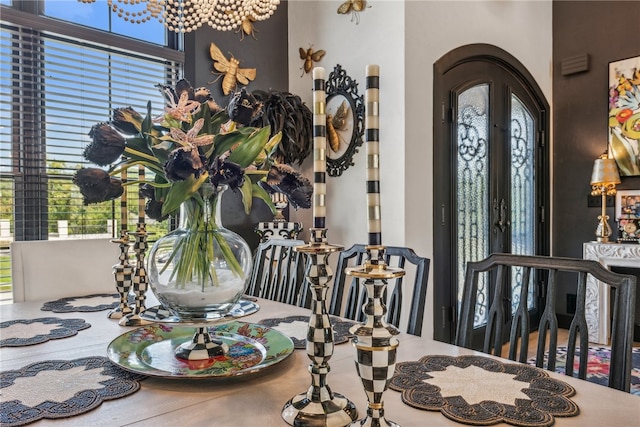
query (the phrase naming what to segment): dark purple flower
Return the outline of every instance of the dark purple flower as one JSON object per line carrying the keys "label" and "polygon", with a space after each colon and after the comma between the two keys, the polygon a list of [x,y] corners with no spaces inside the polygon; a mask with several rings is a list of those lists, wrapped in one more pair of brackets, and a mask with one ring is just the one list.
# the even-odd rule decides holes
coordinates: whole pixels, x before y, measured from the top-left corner
{"label": "dark purple flower", "polygon": [[120,133],[127,135],[135,135],[141,132],[142,127],[143,117],[132,108],[130,106],[125,108],[118,108],[113,111],[113,119],[111,123]]}
{"label": "dark purple flower", "polygon": [[206,158],[199,153],[197,147],[180,147],[172,152],[164,166],[165,175],[168,180],[173,182],[186,180],[193,175],[197,178],[205,171],[204,163],[206,162]]}
{"label": "dark purple flower", "polygon": [[163,216],[162,213],[163,202],[153,199],[149,199],[146,203],[145,208],[145,212],[147,216],[151,219],[158,221],[162,221],[166,220],[169,216],[168,214]]}
{"label": "dark purple flower", "polygon": [[237,123],[248,126],[251,122],[255,113],[260,108],[260,103],[250,94],[246,92],[245,88],[241,88],[240,92],[235,92],[227,107],[227,113],[230,119],[231,120]]}
{"label": "dark purple flower", "polygon": [[139,195],[146,198],[150,199],[154,199],[155,197],[155,188],[151,185],[147,183],[140,185],[139,190]]}
{"label": "dark purple flower", "polygon": [[221,185],[228,185],[230,189],[234,190],[242,186],[244,179],[244,170],[240,165],[225,159],[218,157],[213,163],[209,171],[210,179],[211,184],[216,188]]}
{"label": "dark purple flower", "polygon": [[98,123],[91,128],[89,135],[92,139],[91,143],[85,147],[84,154],[84,158],[100,166],[106,166],[116,161],[122,154],[125,148],[125,141],[124,137],[107,123]]}
{"label": "dark purple flower", "polygon": [[157,221],[163,221],[169,217],[169,213],[163,216],[162,213],[163,201],[156,199],[156,188],[146,182],[145,184],[141,185],[139,189],[139,195],[147,199],[145,206],[145,212],[148,217]]}
{"label": "dark purple flower", "polygon": [[313,192],[313,187],[309,180],[290,166],[285,164],[277,164],[272,166],[267,176],[266,182],[261,182],[262,187],[271,193],[279,192],[285,194],[288,198],[290,204],[296,209],[301,208],[306,209],[311,207],[311,199]]}
{"label": "dark purple flower", "polygon": [[84,199],[84,205],[101,202],[114,199],[121,196],[123,192],[122,182],[117,178],[112,177],[104,170],[96,168],[82,168],[76,172],[73,178],[73,182],[78,186]]}

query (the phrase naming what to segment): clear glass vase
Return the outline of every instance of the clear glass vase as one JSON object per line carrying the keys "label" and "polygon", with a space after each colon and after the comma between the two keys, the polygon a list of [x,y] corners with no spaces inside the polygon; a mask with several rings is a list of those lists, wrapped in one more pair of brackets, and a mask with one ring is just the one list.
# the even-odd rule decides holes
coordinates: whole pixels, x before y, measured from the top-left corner
{"label": "clear glass vase", "polygon": [[152,290],[163,306],[182,321],[193,322],[212,320],[223,316],[230,311],[243,294],[252,268],[252,254],[247,242],[238,234],[221,226],[219,201],[220,203],[223,191],[206,198],[194,197],[182,202],[180,228],[158,239],[149,253],[148,262],[149,283]]}

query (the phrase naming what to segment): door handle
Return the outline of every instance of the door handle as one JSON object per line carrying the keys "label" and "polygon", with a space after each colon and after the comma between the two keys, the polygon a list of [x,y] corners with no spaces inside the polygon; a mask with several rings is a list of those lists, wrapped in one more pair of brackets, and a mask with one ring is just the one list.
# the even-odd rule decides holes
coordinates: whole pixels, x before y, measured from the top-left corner
{"label": "door handle", "polygon": [[494,225],[502,232],[506,231],[507,222],[505,219],[506,208],[506,204],[504,198],[501,199],[498,205],[497,199],[494,199],[494,210],[498,210],[498,218]]}

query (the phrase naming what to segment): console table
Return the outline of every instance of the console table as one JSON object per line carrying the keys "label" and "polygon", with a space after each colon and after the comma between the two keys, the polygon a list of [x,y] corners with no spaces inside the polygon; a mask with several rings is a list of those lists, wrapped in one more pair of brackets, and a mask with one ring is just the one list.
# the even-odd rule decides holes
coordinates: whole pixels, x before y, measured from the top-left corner
{"label": "console table", "polygon": [[[586,319],[589,330],[589,341],[601,344],[607,344],[610,336],[610,293],[609,286],[601,283],[589,275],[587,279],[586,308]],[[583,259],[596,260],[608,268],[612,267],[628,267],[640,269],[640,245],[636,244],[585,242],[583,246]]]}

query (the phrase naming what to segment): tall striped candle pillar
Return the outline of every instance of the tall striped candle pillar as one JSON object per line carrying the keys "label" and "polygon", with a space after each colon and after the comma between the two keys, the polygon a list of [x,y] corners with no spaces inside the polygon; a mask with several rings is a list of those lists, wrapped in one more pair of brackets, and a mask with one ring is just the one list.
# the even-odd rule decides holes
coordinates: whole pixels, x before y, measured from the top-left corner
{"label": "tall striped candle pillar", "polygon": [[313,227],[320,229],[326,228],[326,148],[327,144],[326,139],[326,103],[325,80],[325,70],[321,67],[317,67],[313,69],[313,135],[314,161],[313,165],[314,169],[313,200]]}
{"label": "tall striped candle pillar", "polygon": [[123,168],[121,172],[121,178],[123,190],[120,200],[120,213],[121,219],[120,234],[120,238],[123,239],[127,236],[128,226],[128,222],[127,199],[128,195],[127,182],[127,169]]}
{"label": "tall striped candle pillar", "polygon": [[[138,204],[138,224],[145,224],[145,199],[139,191]],[[142,186],[145,180],[145,170],[144,166],[140,165],[138,177],[140,184],[138,185]]]}
{"label": "tall striped candle pillar", "polygon": [[366,68],[366,81],[365,104],[366,113],[365,118],[365,126],[367,162],[367,179],[366,183],[367,197],[367,220],[368,242],[370,246],[378,246],[382,245],[381,229],[380,184],[379,164],[380,160],[379,147],[379,65],[368,65]]}

